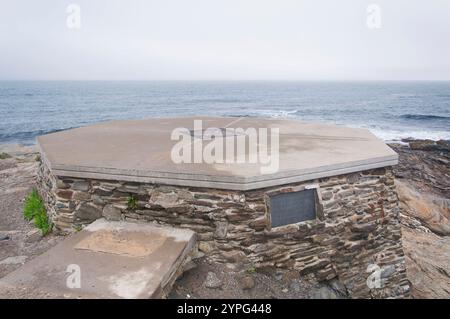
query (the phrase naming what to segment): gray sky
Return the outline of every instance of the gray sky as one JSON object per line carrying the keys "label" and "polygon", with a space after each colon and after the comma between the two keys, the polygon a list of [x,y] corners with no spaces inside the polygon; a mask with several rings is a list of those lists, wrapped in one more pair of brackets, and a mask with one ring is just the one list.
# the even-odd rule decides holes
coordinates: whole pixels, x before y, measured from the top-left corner
{"label": "gray sky", "polygon": [[[69,0],[0,0],[0,80],[39,80],[303,80],[450,80],[450,0],[385,0],[381,1],[349,0],[173,0]],[[381,29],[367,28],[367,6],[374,3],[381,7]],[[81,9],[81,29],[67,27],[67,6],[72,3],[78,4]]]}

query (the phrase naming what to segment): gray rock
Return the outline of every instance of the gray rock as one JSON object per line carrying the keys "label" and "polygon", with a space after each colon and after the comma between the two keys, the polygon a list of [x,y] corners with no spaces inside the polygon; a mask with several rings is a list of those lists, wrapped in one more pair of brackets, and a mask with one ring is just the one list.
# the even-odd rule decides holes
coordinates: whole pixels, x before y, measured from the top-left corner
{"label": "gray rock", "polygon": [[277,270],[274,275],[274,278],[279,281],[281,281],[283,278],[283,272],[282,272],[278,270]]}
{"label": "gray rock", "polygon": [[388,265],[390,266],[383,267],[381,273],[381,278],[385,278],[389,277],[396,272],[396,269],[394,265]]}
{"label": "gray rock", "polygon": [[24,264],[26,260],[29,257],[25,256],[16,256],[12,257],[8,257],[0,261],[0,265],[5,265],[20,264]]}
{"label": "gray rock", "polygon": [[332,279],[329,283],[330,287],[336,292],[340,295],[342,296],[346,296],[348,294],[347,289],[343,283],[336,279]]}
{"label": "gray rock", "polygon": [[81,203],[75,213],[75,215],[79,220],[93,221],[101,217],[102,215],[102,210],[98,207],[91,204],[85,203]]}
{"label": "gray rock", "polygon": [[70,188],[70,185],[66,183],[59,179],[57,179],[56,182],[56,187],[59,189],[66,189]]}
{"label": "gray rock", "polygon": [[121,210],[112,205],[106,205],[103,210],[103,215],[107,220],[118,221],[121,219]]}
{"label": "gray rock", "polygon": [[339,280],[335,279],[334,279],[320,283],[314,287],[310,293],[310,297],[314,299],[344,299],[348,298],[348,294],[346,286],[342,284]]}
{"label": "gray rock", "polygon": [[73,191],[74,190],[81,191],[88,191],[89,189],[89,182],[85,181],[75,181],[72,186]]}
{"label": "gray rock", "polygon": [[197,267],[197,265],[194,261],[190,260],[186,262],[183,266],[183,271],[186,272],[193,269]]}
{"label": "gray rock", "polygon": [[244,290],[248,290],[254,288],[255,284],[255,282],[252,276],[246,276],[242,278],[239,283],[241,288]]}
{"label": "gray rock", "polygon": [[93,197],[92,195],[92,200],[95,205],[103,205],[105,204],[104,200],[100,197],[96,195],[94,195]]}
{"label": "gray rock", "polygon": [[205,256],[205,253],[202,252],[197,250],[194,254],[193,253],[192,259],[195,259],[193,260],[201,258]]}
{"label": "gray rock", "polygon": [[295,281],[293,282],[289,285],[289,289],[295,292],[300,292],[300,286],[298,282]]}
{"label": "gray rock", "polygon": [[214,272],[208,272],[204,285],[207,288],[211,288],[213,289],[218,288],[222,286],[222,282],[217,276]]}
{"label": "gray rock", "polygon": [[7,240],[11,239],[10,238],[9,235],[0,233],[0,241]]}
{"label": "gray rock", "polygon": [[327,286],[321,286],[312,290],[312,291],[310,294],[311,298],[314,299],[338,299],[338,295],[336,293],[331,287]]}
{"label": "gray rock", "polygon": [[72,199],[75,200],[86,201],[90,199],[91,197],[89,193],[87,192],[79,191],[77,191],[73,193]]}
{"label": "gray rock", "polygon": [[59,189],[56,191],[56,195],[57,199],[64,201],[70,200],[72,198],[73,192],[72,190],[68,189]]}
{"label": "gray rock", "polygon": [[38,241],[42,238],[42,234],[40,230],[38,229],[34,229],[26,233],[25,237],[25,241],[28,243],[34,243]]}
{"label": "gray rock", "polygon": [[94,195],[103,196],[111,196],[113,194],[113,190],[110,189],[105,187],[94,187],[94,192],[93,190]]}
{"label": "gray rock", "polygon": [[178,197],[176,193],[170,192],[172,193],[156,192],[152,194],[150,201],[152,203],[160,206],[166,208],[174,206],[177,204]]}
{"label": "gray rock", "polygon": [[61,202],[56,202],[55,206],[60,209],[63,209],[68,207],[67,203]]}
{"label": "gray rock", "polygon": [[227,236],[228,224],[228,223],[223,221],[219,221],[217,222],[216,223],[216,229],[214,235],[217,238],[223,239],[224,238]]}
{"label": "gray rock", "polygon": [[202,252],[206,254],[207,254],[213,251],[214,249],[213,245],[211,243],[207,242],[200,242],[198,245],[198,249]]}
{"label": "gray rock", "polygon": [[363,224],[354,224],[351,226],[351,230],[354,232],[361,233],[370,233],[376,230],[377,225],[374,223],[367,223]]}
{"label": "gray rock", "polygon": [[440,140],[436,142],[432,140],[415,140],[409,142],[409,145],[412,150],[433,151],[441,151],[446,152],[450,151],[450,146],[447,141],[443,140]]}

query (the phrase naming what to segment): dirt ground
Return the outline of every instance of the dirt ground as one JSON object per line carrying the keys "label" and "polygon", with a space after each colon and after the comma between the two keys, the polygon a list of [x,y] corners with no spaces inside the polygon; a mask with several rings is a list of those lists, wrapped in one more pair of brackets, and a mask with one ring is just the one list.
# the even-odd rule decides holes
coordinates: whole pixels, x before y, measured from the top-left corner
{"label": "dirt ground", "polygon": [[[14,157],[0,160],[0,278],[19,267],[25,262],[44,252],[57,243],[62,237],[51,234],[41,238],[32,223],[30,223],[23,218],[22,209],[24,199],[29,192],[33,188],[37,166],[36,155],[31,148],[10,147],[6,150]],[[5,151],[5,149],[0,148],[0,153]]]}
{"label": "dirt ground", "polygon": [[[322,289],[333,293],[330,287],[322,288],[306,278],[300,276],[298,272],[277,270],[272,268],[260,269],[256,272],[245,268],[237,271],[228,269],[226,266],[214,263],[210,263],[203,258],[196,261],[197,267],[185,272],[176,282],[169,297],[172,298],[191,298],[195,299],[216,298],[237,298],[242,299],[251,298],[255,298],[259,299],[264,298],[278,299],[283,298],[294,298],[298,299],[313,298],[319,295]],[[206,286],[208,273],[212,273],[216,274],[218,281],[218,287],[214,288],[210,288]]]}

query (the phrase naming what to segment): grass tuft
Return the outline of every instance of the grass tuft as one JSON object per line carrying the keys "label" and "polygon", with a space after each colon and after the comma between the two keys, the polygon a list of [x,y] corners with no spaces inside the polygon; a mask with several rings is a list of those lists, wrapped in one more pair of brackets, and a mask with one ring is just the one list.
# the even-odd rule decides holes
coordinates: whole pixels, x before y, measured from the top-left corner
{"label": "grass tuft", "polygon": [[131,196],[128,196],[127,201],[127,205],[128,209],[132,210],[136,210],[138,207],[137,200],[133,195],[129,195]]}
{"label": "grass tuft", "polygon": [[42,202],[38,193],[34,188],[31,193],[30,192],[25,200],[25,203],[23,211],[25,219],[30,220],[32,220],[37,212],[41,209]]}
{"label": "grass tuft", "polygon": [[258,271],[257,270],[255,266],[251,266],[247,269],[247,273],[250,274],[254,274]]}
{"label": "grass tuft", "polygon": [[25,219],[30,221],[34,219],[34,223],[37,228],[41,230],[42,234],[44,236],[50,232],[51,228],[51,224],[49,220],[45,206],[36,189],[32,189],[34,190],[30,193],[29,193],[25,201],[23,212]]}

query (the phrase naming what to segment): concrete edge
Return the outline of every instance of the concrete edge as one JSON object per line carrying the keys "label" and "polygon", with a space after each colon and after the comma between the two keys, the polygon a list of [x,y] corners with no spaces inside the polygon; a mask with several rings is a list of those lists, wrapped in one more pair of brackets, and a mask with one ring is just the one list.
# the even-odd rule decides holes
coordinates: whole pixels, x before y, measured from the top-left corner
{"label": "concrete edge", "polygon": [[295,170],[283,171],[278,173],[248,177],[240,176],[226,176],[170,172],[166,172],[142,170],[126,170],[110,168],[87,167],[56,164],[51,164],[47,157],[38,137],[36,141],[37,148],[41,155],[42,160],[55,176],[62,177],[86,179],[94,179],[169,185],[191,187],[224,189],[242,191],[258,189],[322,178],[372,169],[396,165],[398,164],[398,154],[391,149],[392,155],[319,167],[312,169]]}
{"label": "concrete edge", "polygon": [[104,218],[99,218],[82,229],[89,232],[93,232],[101,230],[107,230],[120,231],[125,229],[125,227],[127,231],[133,231],[146,232],[159,233],[172,238],[176,241],[186,241],[190,240],[194,235],[195,237],[195,232],[189,229],[185,228],[177,228],[172,226],[156,224],[143,223],[139,222],[121,221],[111,221]]}
{"label": "concrete edge", "polygon": [[261,180],[255,179],[252,180],[243,178],[239,179],[233,178],[227,180],[221,179],[216,176],[212,179],[205,179],[205,175],[199,175],[204,178],[194,178],[199,176],[194,175],[190,178],[186,178],[186,174],[174,174],[182,177],[165,177],[157,176],[158,171],[154,176],[145,176],[92,172],[51,169],[53,174],[60,177],[87,179],[114,180],[116,181],[135,182],[179,186],[222,189],[237,190],[243,191],[263,188],[304,181],[357,172],[371,169],[397,165],[399,160],[393,156],[376,162],[360,164],[344,165],[341,167],[323,167],[319,170],[306,172],[302,171],[297,172],[293,171],[282,173],[286,176],[267,175],[266,179]]}
{"label": "concrete edge", "polygon": [[156,298],[163,299],[167,297],[171,290],[173,285],[178,278],[184,272],[183,268],[183,264],[195,248],[197,241],[197,236],[195,232],[190,238],[190,239],[181,253],[178,255],[176,260],[173,265],[171,272],[166,273],[164,277],[162,278],[160,287],[154,293],[150,298]]}

